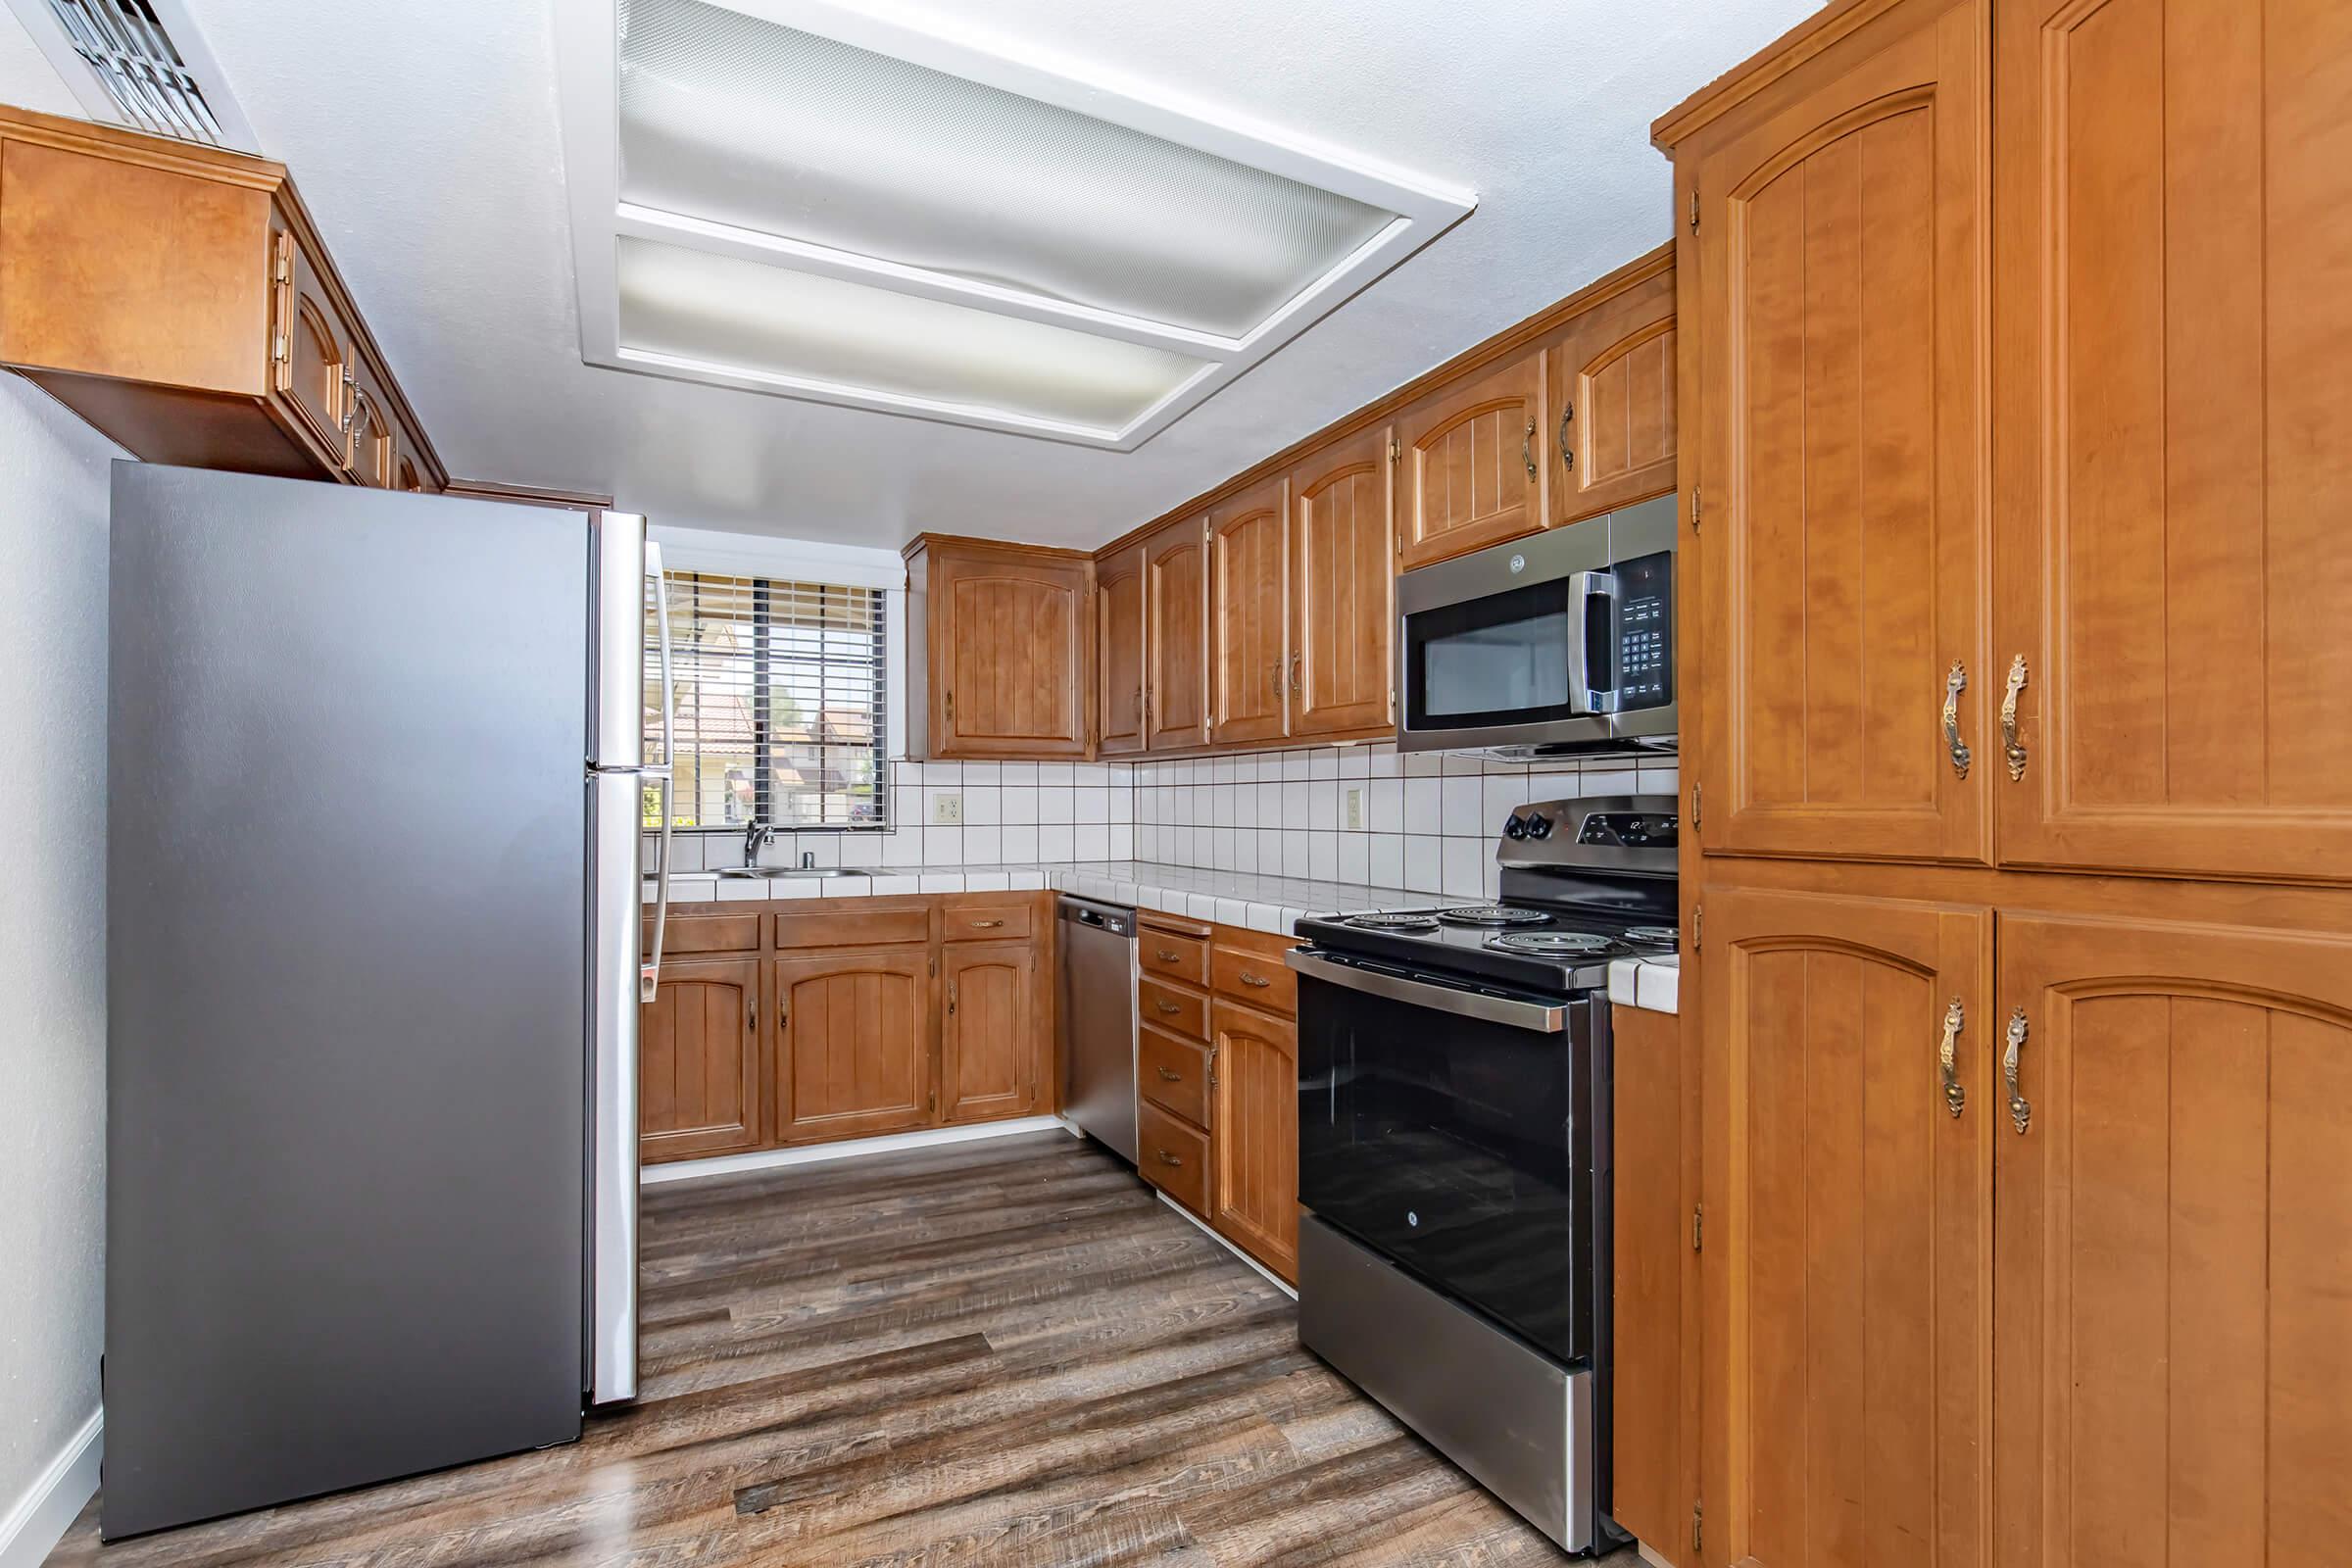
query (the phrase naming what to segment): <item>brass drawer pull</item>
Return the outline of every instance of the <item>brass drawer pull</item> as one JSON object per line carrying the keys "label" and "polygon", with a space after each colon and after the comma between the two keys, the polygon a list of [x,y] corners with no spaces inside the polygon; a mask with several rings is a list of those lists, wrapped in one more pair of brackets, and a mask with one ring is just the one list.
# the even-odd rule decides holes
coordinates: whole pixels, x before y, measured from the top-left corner
{"label": "brass drawer pull", "polygon": [[1169,962],[1179,961],[1181,956],[1177,953],[1163,948],[1154,948],[1154,956],[1158,961]]}
{"label": "brass drawer pull", "polygon": [[1238,977],[1243,984],[1254,988],[1262,989],[1271,986],[1271,981],[1267,978],[1246,970],[1239,972]]}
{"label": "brass drawer pull", "polygon": [[2004,1074],[2009,1092],[2009,1107],[2016,1132],[2023,1137],[2030,1129],[2031,1106],[2020,1091],[2021,1052],[2029,1034],[2029,1025],[2025,1008],[2021,1005],[2015,1008],[2006,1031],[2007,1046],[2004,1057]]}
{"label": "brass drawer pull", "polygon": [[1156,1151],[1159,1160],[1165,1165],[1173,1167],[1180,1167],[1183,1163],[1182,1158],[1163,1150]]}
{"label": "brass drawer pull", "polygon": [[1960,693],[1966,688],[1967,680],[1963,662],[1955,661],[1947,674],[1941,716],[1947,750],[1956,776],[1961,779],[1967,778],[1973,753],[1959,735],[1957,701]]}
{"label": "brass drawer pull", "polygon": [[991,929],[1002,927],[1004,923],[1004,919],[977,920],[970,922],[971,928],[976,929]]}
{"label": "brass drawer pull", "polygon": [[1953,998],[1943,1020],[1938,1055],[1944,1097],[1951,1116],[1957,1118],[1962,1115],[1965,1102],[1965,1092],[1958,1080],[1956,1049],[1958,1038],[1964,1026],[1964,1007],[1961,999]]}
{"label": "brass drawer pull", "polygon": [[1182,1081],[1182,1074],[1159,1065],[1156,1070],[1161,1080],[1173,1083]]}
{"label": "brass drawer pull", "polygon": [[1154,1004],[1155,1008],[1163,1014],[1174,1015],[1182,1010],[1181,1005],[1168,1001],[1155,999]]}
{"label": "brass drawer pull", "polygon": [[2016,655],[2008,672],[2004,697],[2000,711],[2000,720],[2008,768],[2012,781],[2023,781],[2029,754],[2019,738],[2018,721],[2019,694],[2028,682],[2028,664],[2023,653]]}

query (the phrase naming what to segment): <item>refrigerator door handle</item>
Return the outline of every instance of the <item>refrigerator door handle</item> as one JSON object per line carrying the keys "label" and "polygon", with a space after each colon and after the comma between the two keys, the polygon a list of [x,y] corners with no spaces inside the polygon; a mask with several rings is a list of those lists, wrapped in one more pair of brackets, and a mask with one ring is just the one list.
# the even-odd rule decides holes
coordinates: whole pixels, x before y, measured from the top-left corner
{"label": "refrigerator door handle", "polygon": [[671,889],[674,766],[674,673],[668,597],[660,545],[649,539],[644,546],[645,576],[654,585],[662,699],[662,762],[653,771],[661,784],[661,816],[655,921],[651,952],[641,966],[639,989],[640,1004],[652,1004],[657,994],[664,949]]}

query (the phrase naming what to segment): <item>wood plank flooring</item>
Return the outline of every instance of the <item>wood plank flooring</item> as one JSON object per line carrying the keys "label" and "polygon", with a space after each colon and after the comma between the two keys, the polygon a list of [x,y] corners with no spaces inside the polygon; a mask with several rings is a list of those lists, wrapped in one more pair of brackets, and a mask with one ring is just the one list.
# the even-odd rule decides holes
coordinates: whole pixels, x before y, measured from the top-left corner
{"label": "wood plank flooring", "polygon": [[48,1560],[59,1568],[218,1568],[256,1563],[381,1568],[546,1564],[717,1568],[727,1565],[1107,1565],[1148,1559],[1174,1568],[1221,1564],[1511,1565],[1559,1563],[1558,1550],[1298,1347],[1292,1302],[1153,1198],[1130,1171],[1092,1146],[1054,1131],[877,1158],[653,1187],[643,1200],[644,1396],[624,1414],[593,1420],[580,1443],[101,1547],[93,1502]]}

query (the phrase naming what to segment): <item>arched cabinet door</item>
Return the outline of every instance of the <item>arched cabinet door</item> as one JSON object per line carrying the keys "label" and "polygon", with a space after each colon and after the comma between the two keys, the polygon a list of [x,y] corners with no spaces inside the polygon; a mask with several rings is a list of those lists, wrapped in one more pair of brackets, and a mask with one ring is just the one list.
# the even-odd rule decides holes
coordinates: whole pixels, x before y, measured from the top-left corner
{"label": "arched cabinet door", "polygon": [[2075,1568],[2137,1562],[2316,1564],[2344,1561],[2352,1506],[2352,938],[2148,921],[2003,915],[1999,918],[2001,1052],[2016,1060],[2015,1103],[1988,1104],[1996,1153],[1996,1509],[1999,1568]]}
{"label": "arched cabinet door", "polygon": [[1098,741],[1100,753],[1105,757],[1131,754],[1145,749],[1146,626],[1145,546],[1138,544],[1097,563],[1098,666]]}
{"label": "arched cabinet door", "polygon": [[1036,950],[1027,942],[947,943],[943,961],[942,1121],[956,1123],[1027,1113],[1035,1104],[1037,1041]]}
{"label": "arched cabinet door", "polygon": [[760,1051],[759,963],[756,958],[671,960],[663,964],[654,1001],[640,1006],[640,1156],[649,1161],[711,1155],[753,1148],[760,1142]]}
{"label": "arched cabinet door", "polygon": [[1990,1219],[1989,1140],[2000,1102],[1991,1080],[1987,993],[1992,920],[1987,909],[1866,898],[1710,888],[1704,900],[1704,1334],[1702,1486],[1707,1560],[1765,1568],[1816,1568],[1829,1563],[1982,1568],[1988,1443],[1989,1320],[1984,1282]]}
{"label": "arched cabinet door", "polygon": [[1544,526],[1545,419],[1543,355],[1533,351],[1465,381],[1448,384],[1403,411],[1397,417],[1399,566],[1408,568],[1539,531]]}
{"label": "arched cabinet door", "polygon": [[1279,475],[1256,484],[1213,511],[1208,525],[1210,674],[1210,740],[1219,745],[1282,739],[1288,732],[1289,705],[1288,558],[1287,492]]}
{"label": "arched cabinet door", "polygon": [[1697,336],[1697,428],[1683,441],[1702,610],[1702,835],[1708,851],[1851,858],[1985,859],[1985,792],[2001,761],[1989,728],[2000,677],[1984,665],[1984,227],[1988,205],[1983,169],[1984,11],[1975,0],[1912,0],[1880,13],[1821,56],[1762,88],[1676,150],[1695,202],[1680,325]]}
{"label": "arched cabinet door", "polygon": [[1676,489],[1678,365],[1675,271],[1668,268],[1576,317],[1561,340],[1546,352],[1549,433],[1544,461],[1550,466],[1550,521],[1557,526]]}
{"label": "arched cabinet door", "polygon": [[907,1130],[931,1124],[933,1107],[931,981],[927,947],[912,945],[862,952],[838,952],[771,960],[777,1010],[777,1100],[784,1143],[818,1142]]}
{"label": "arched cabinet door", "polygon": [[1289,676],[1293,735],[1321,735],[1379,728],[1394,723],[1393,591],[1395,557],[1386,428],[1378,427],[1317,450],[1293,469],[1290,479],[1292,529],[1291,659]]}

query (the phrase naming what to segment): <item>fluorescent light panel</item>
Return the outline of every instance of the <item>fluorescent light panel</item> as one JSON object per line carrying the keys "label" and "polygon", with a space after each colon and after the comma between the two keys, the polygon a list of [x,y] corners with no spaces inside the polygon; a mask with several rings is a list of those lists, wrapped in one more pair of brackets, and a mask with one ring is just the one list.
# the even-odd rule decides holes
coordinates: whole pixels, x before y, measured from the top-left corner
{"label": "fluorescent light panel", "polygon": [[750,375],[815,388],[861,389],[908,402],[990,410],[1112,436],[1208,365],[1169,351],[781,267],[625,237],[615,243],[622,346],[669,360],[736,367]]}
{"label": "fluorescent light panel", "polygon": [[1384,228],[1396,214],[1123,125],[698,0],[623,0],[618,57],[622,201],[1189,329],[1238,338]]}

